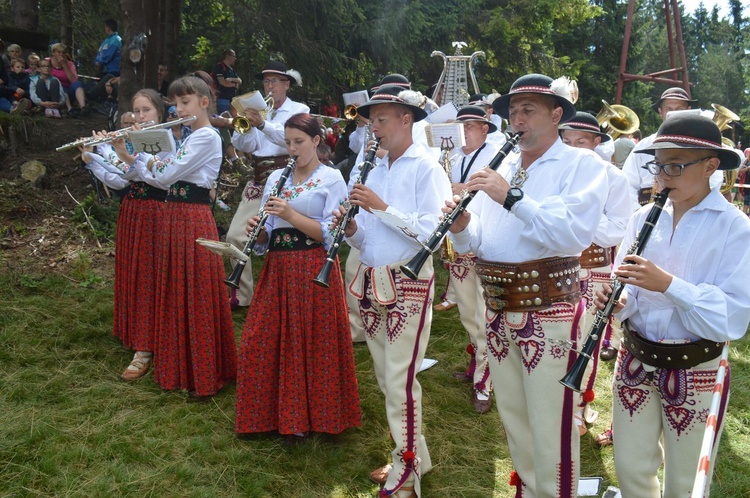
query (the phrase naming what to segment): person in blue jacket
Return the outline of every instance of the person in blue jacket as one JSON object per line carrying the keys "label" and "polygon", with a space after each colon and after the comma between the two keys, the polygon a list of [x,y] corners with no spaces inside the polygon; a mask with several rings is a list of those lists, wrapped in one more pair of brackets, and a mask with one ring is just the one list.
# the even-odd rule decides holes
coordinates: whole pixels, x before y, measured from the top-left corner
{"label": "person in blue jacket", "polygon": [[122,44],[122,40],[118,32],[118,24],[116,20],[112,19],[108,19],[104,21],[107,37],[101,44],[98,50],[95,60],[96,67],[102,75],[111,74],[116,77],[120,75],[120,65]]}

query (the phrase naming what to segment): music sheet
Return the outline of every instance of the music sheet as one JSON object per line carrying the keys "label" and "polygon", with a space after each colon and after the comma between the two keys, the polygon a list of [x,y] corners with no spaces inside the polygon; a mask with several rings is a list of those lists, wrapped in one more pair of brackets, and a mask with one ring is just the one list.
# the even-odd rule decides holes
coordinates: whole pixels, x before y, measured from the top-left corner
{"label": "music sheet", "polygon": [[172,132],[168,129],[155,129],[153,130],[142,130],[129,132],[130,141],[134,149],[134,153],[144,152],[153,155],[164,152],[176,153],[176,146]]}

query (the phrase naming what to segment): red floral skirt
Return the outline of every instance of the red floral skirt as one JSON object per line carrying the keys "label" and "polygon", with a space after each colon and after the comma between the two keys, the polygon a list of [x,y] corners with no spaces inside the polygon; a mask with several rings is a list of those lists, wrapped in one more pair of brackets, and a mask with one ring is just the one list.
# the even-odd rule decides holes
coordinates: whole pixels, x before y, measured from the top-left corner
{"label": "red floral skirt", "polygon": [[164,389],[189,391],[198,396],[211,396],[236,377],[236,343],[228,293],[224,284],[225,270],[220,257],[194,242],[197,238],[218,239],[215,221],[208,205],[179,202],[166,202],[164,206],[163,217],[159,227],[157,265],[157,298],[155,308],[157,319],[154,341],[154,379]]}
{"label": "red floral skirt", "polygon": [[157,269],[156,260],[156,240],[164,206],[164,201],[133,199],[127,196],[122,201],[118,217],[116,235],[114,305],[113,334],[128,348],[138,351],[152,351],[156,317],[155,312],[156,278]]}
{"label": "red floral skirt", "polygon": [[236,415],[236,432],[253,433],[278,430],[281,434],[312,432],[338,434],[350,427],[360,426],[361,416],[350,329],[342,279],[338,262],[334,266],[329,279],[330,288],[326,289],[313,283],[325,260],[326,252],[321,246],[313,249],[269,252],[256,287],[242,335],[239,357]]}

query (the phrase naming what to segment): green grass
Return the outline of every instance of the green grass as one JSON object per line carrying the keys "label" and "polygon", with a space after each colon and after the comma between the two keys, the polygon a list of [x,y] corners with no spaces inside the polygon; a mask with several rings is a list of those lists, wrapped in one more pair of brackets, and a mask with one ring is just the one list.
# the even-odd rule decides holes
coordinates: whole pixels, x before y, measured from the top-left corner
{"label": "green grass", "polygon": [[[118,376],[132,356],[111,335],[113,285],[109,278],[93,278],[85,256],[66,274],[23,274],[5,265],[0,253],[0,345],[0,483],[0,496],[167,496],[332,497],[373,496],[378,488],[368,480],[368,472],[387,461],[391,447],[385,420],[383,400],[375,382],[372,364],[366,346],[354,347],[363,412],[362,426],[335,437],[316,437],[297,447],[287,448],[276,438],[264,435],[241,441],[233,433],[235,386],[229,386],[208,402],[196,402],[183,393],[161,391],[150,376],[133,384],[121,382]],[[497,411],[479,417],[470,406],[470,388],[455,381],[450,374],[466,365],[465,335],[455,310],[436,314],[427,356],[440,360],[435,367],[418,375],[424,389],[424,424],[434,468],[423,480],[424,497],[511,497],[507,481],[512,466]],[[713,488],[712,497],[740,497],[750,495],[750,479],[746,470],[750,456],[749,353],[746,340],[733,345],[731,357],[733,393]],[[600,374],[595,405],[601,416],[582,441],[582,476],[604,476],[604,487],[615,482],[611,448],[597,449],[592,438],[609,424],[611,365],[605,363]],[[234,312],[237,337],[243,328],[244,312]],[[446,272],[438,271],[438,289],[442,288]]]}

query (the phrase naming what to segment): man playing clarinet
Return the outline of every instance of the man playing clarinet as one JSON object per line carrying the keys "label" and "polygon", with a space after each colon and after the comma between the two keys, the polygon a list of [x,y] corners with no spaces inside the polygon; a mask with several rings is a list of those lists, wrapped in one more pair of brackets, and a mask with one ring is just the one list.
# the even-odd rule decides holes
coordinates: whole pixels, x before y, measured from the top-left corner
{"label": "man playing clarinet", "polygon": [[[469,208],[451,228],[455,251],[477,254],[477,272],[482,282],[487,309],[485,326],[488,354],[497,407],[504,425],[515,470],[511,480],[519,496],[575,498],[579,471],[579,436],[573,420],[576,393],[559,384],[574,356],[565,345],[579,341],[581,315],[578,255],[591,244],[603,210],[607,180],[599,159],[587,152],[564,145],[558,135],[558,125],[574,117],[575,107],[564,95],[565,84],[559,85],[545,75],[529,74],[515,81],[509,93],[493,101],[495,112],[509,120],[513,133],[522,133],[518,153],[510,153],[497,172],[486,168],[474,173],[467,183],[467,189],[479,191]],[[444,212],[450,212],[456,203],[448,201]]]}

